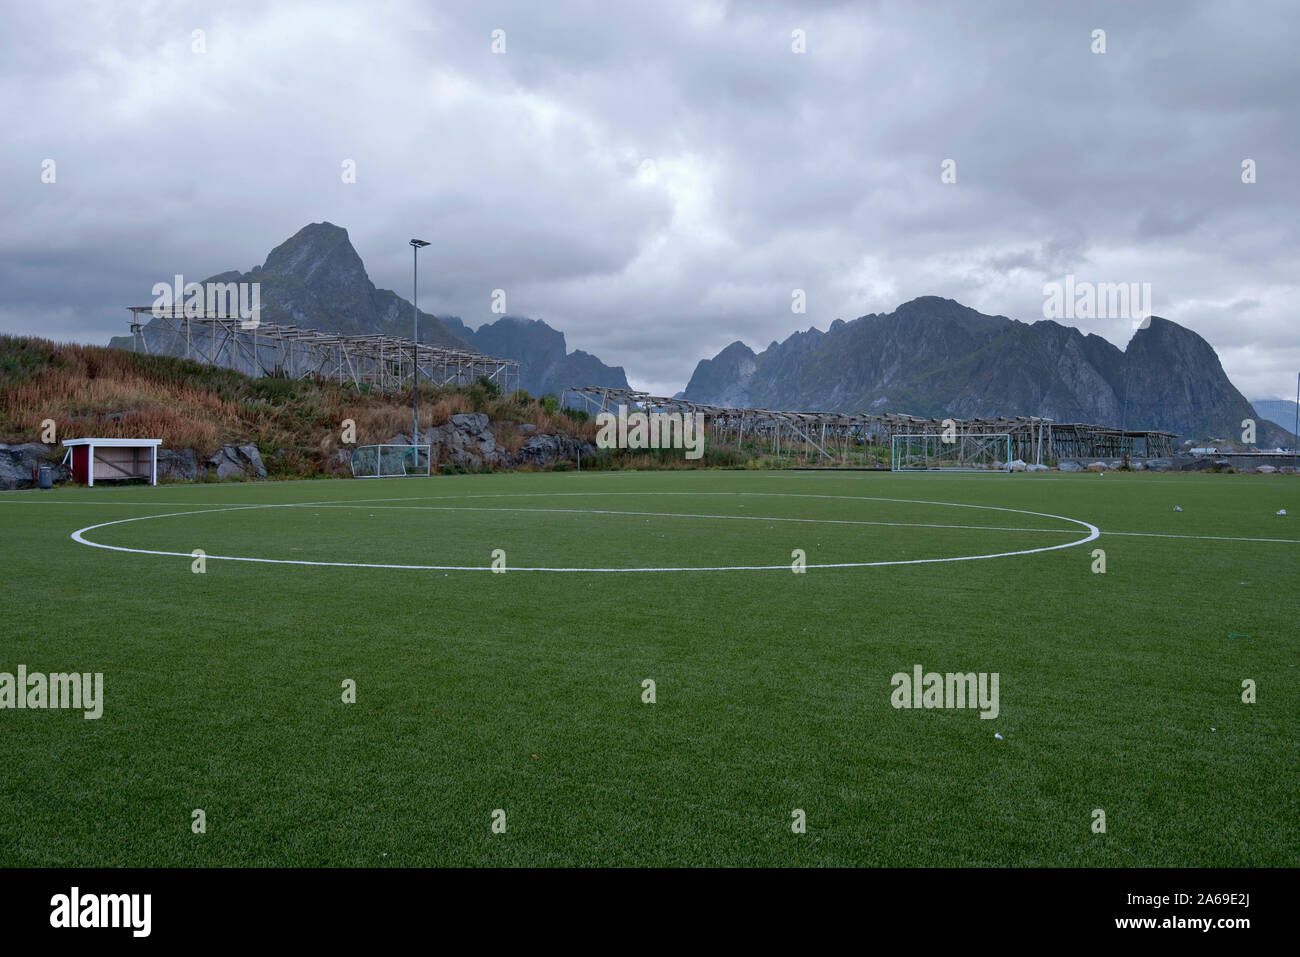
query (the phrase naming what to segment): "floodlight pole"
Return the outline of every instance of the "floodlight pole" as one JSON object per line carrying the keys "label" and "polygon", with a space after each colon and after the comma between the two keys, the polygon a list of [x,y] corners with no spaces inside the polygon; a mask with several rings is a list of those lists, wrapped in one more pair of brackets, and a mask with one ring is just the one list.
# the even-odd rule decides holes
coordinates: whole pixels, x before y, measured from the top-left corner
{"label": "floodlight pole", "polygon": [[1121,450],[1123,457],[1123,465],[1128,466],[1128,459],[1126,439],[1127,427],[1127,411],[1129,391],[1129,374],[1127,358],[1126,356],[1125,366],[1125,393],[1122,417],[1121,436]]}
{"label": "floodlight pole", "polygon": [[418,420],[418,253],[420,248],[430,244],[425,241],[413,238],[409,241],[413,251],[413,348],[412,352],[413,364],[412,396],[413,408],[413,422],[412,445],[417,447],[419,443]]}

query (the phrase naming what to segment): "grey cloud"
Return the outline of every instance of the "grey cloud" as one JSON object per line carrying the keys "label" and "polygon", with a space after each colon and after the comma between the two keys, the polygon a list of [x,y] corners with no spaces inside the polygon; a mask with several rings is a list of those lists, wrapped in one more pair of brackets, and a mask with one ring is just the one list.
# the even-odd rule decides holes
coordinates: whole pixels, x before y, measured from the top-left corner
{"label": "grey cloud", "polygon": [[[1056,4],[991,3],[667,4],[491,3],[464,5],[309,3],[185,3],[141,7],[24,5],[10,12],[0,42],[0,105],[7,132],[0,173],[0,326],[9,331],[106,341],[156,280],[248,267],[307,222],[328,220],[347,227],[376,284],[407,294],[409,236],[424,234],[436,244],[422,260],[421,305],[485,323],[492,288],[506,288],[511,312],[543,318],[646,389],[680,390],[697,361],[739,338],[757,349],[798,329],[883,310],[921,294],[951,296],[982,310],[1032,321],[1041,316],[1042,284],[1071,272],[1099,281],[1152,281],[1159,311],[1206,336],[1247,395],[1285,394],[1300,363],[1291,307],[1296,291],[1300,188],[1288,167],[1297,147],[1300,17],[1288,5],[1179,2]],[[1128,323],[1082,323],[1123,345]],[[790,290],[807,290],[809,314],[790,313]],[[58,184],[39,183],[42,159],[58,160]],[[1108,53],[1089,53],[1091,30],[1106,29]],[[1259,183],[1240,183],[1240,162],[1257,160]],[[959,182],[940,184],[940,162],[955,159]],[[490,54],[490,32],[505,29],[508,53]],[[794,28],[807,31],[808,54],[789,51]],[[341,161],[356,160],[358,183],[340,182]],[[206,30],[207,53],[191,53],[191,30]],[[640,182],[642,160],[655,160],[658,181]]]}

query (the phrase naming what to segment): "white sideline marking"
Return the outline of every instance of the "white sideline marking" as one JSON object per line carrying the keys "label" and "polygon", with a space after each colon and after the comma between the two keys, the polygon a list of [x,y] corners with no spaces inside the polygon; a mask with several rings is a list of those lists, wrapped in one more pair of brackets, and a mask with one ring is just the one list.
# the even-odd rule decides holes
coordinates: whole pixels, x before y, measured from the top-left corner
{"label": "white sideline marking", "polygon": [[[872,499],[910,504],[936,505],[1008,512],[1056,519],[1081,526],[1089,531],[1088,537],[1067,543],[1030,549],[978,555],[891,561],[811,564],[806,568],[852,568],[956,562],[1018,556],[1072,547],[1093,541],[1101,534],[1098,528],[1086,522],[1061,516],[1002,507],[892,499]],[[224,511],[278,508],[329,507],[339,503],[297,503],[248,505],[135,517],[87,526],[73,532],[70,537],[80,544],[119,552],[187,558],[193,557],[191,552],[176,552],[113,546],[88,540],[84,535],[99,528],[160,518],[207,514]],[[207,554],[206,559],[256,563],[332,567],[459,571],[492,571],[491,566],[421,565],[275,559]],[[790,563],[776,565],[588,568],[576,567],[510,567],[509,571],[624,573],[760,570],[790,570]],[[782,493],[753,493],[773,497],[811,497],[856,498],[852,496],[787,496]],[[505,509],[509,511],[568,511],[603,515],[600,511],[571,510]],[[709,516],[728,519],[781,520],[746,516]],[[803,521],[841,524],[839,520],[804,519]],[[348,507],[361,507],[365,503],[352,502]],[[449,506],[435,510],[461,510]],[[654,492],[633,493],[650,496]],[[667,517],[673,513],[658,513]]]}
{"label": "white sideline marking", "polygon": [[1188,539],[1219,541],[1233,541],[1244,542],[1300,544],[1300,540],[1286,539],[1236,537],[1219,536],[1132,532],[1106,531],[1102,534],[1122,536]]}

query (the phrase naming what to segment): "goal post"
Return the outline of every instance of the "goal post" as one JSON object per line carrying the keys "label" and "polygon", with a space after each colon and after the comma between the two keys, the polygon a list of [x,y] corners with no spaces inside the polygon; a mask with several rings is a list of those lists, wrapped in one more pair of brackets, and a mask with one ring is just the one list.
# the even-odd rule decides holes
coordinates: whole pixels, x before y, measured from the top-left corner
{"label": "goal post", "polygon": [[381,444],[360,446],[353,450],[350,461],[351,470],[354,477],[399,477],[421,475],[430,476],[430,445],[395,445]]}
{"label": "goal post", "polygon": [[1012,471],[1011,438],[1010,433],[966,433],[947,437],[942,433],[896,434],[892,438],[891,471]]}

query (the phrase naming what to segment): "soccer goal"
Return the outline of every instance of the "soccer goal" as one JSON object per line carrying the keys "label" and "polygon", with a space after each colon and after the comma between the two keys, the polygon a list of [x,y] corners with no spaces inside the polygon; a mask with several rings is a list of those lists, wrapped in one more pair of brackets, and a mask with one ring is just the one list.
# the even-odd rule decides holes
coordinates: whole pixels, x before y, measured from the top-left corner
{"label": "soccer goal", "polygon": [[353,477],[396,477],[422,475],[427,477],[430,473],[430,445],[390,445],[383,444],[360,446],[353,451],[350,462]]}
{"label": "soccer goal", "polygon": [[892,439],[892,471],[917,471],[928,470],[951,471],[1011,471],[1011,436],[1006,433],[959,434],[945,438],[942,433],[894,435]]}

